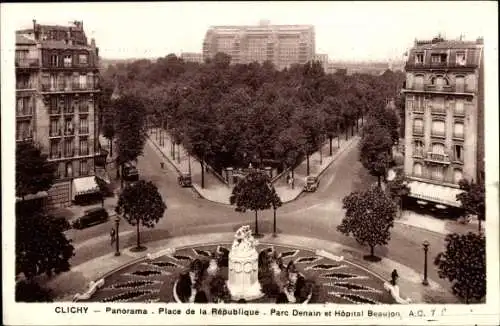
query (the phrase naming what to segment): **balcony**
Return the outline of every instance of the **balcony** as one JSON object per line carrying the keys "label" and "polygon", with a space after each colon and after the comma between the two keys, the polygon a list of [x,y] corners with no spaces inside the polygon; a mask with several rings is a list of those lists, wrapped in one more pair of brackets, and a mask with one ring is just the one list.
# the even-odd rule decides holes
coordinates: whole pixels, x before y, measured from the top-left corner
{"label": "balcony", "polygon": [[53,108],[49,109],[49,115],[52,116],[60,115],[62,114],[62,110],[59,108]]}
{"label": "balcony", "polygon": [[50,161],[51,160],[61,159],[62,157],[62,152],[52,152],[49,157]]}
{"label": "balcony", "polygon": [[418,106],[414,105],[412,110],[414,113],[418,113],[423,114],[424,112],[424,107],[422,106]]}
{"label": "balcony", "polygon": [[451,163],[450,160],[449,156],[446,154],[435,153],[431,152],[427,152],[427,154],[425,158],[425,161],[433,163],[444,164],[448,165]]}
{"label": "balcony", "polygon": [[424,157],[424,149],[422,148],[414,148],[413,153],[413,157],[422,158]]}
{"label": "balcony", "polygon": [[453,139],[459,140],[463,140],[464,138],[464,133],[455,133],[454,131],[453,135]]}
{"label": "balcony", "polygon": [[20,134],[17,134],[16,137],[16,142],[29,142],[33,141],[33,135],[30,133],[24,133]]}
{"label": "balcony", "polygon": [[88,135],[89,133],[89,128],[80,128],[79,131],[79,135]]}
{"label": "balcony", "polygon": [[64,152],[64,158],[71,158],[75,156],[75,152],[74,149],[70,149],[72,150],[68,150]]}
{"label": "balcony", "polygon": [[21,119],[27,119],[32,118],[33,113],[33,109],[31,108],[29,108],[25,110],[17,110],[16,113],[16,118]]}
{"label": "balcony", "polygon": [[88,105],[81,105],[79,108],[79,113],[82,114],[87,114],[89,113],[89,109]]}
{"label": "balcony", "polygon": [[16,58],[15,61],[15,67],[18,68],[37,68],[41,65],[39,65],[39,60],[37,59],[17,58]]}
{"label": "balcony", "polygon": [[75,111],[74,108],[64,108],[63,112],[65,116],[66,115],[73,115]]}
{"label": "balcony", "polygon": [[68,129],[64,131],[64,136],[69,137],[71,137],[75,135],[75,130],[73,129]]}
{"label": "balcony", "polygon": [[62,137],[63,133],[63,130],[61,129],[58,129],[54,130],[50,130],[49,133],[49,137],[51,138],[55,138]]}
{"label": "balcony", "polygon": [[27,81],[20,81],[16,83],[16,91],[22,91],[31,90],[35,90],[36,88],[34,84]]}

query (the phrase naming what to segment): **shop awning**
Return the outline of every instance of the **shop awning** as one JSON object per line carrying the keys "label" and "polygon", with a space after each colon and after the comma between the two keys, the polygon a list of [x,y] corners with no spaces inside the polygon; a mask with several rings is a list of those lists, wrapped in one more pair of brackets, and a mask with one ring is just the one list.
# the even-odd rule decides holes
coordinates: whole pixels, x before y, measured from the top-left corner
{"label": "shop awning", "polygon": [[[41,191],[35,194],[29,194],[24,197],[25,202],[26,201],[48,197],[48,193],[45,191]],[[16,202],[22,201],[22,198],[18,197],[16,197]]]}
{"label": "shop awning", "polygon": [[411,181],[408,185],[410,189],[410,193],[409,196],[420,199],[430,201],[435,203],[442,204],[455,207],[460,207],[461,204],[456,198],[457,195],[463,192],[463,190],[451,187],[439,185],[416,181]]}
{"label": "shop awning", "polygon": [[75,196],[83,195],[87,194],[96,193],[100,191],[99,187],[96,181],[95,176],[90,176],[88,177],[84,177],[76,179],[73,180],[73,194],[72,192],[73,198],[73,200]]}

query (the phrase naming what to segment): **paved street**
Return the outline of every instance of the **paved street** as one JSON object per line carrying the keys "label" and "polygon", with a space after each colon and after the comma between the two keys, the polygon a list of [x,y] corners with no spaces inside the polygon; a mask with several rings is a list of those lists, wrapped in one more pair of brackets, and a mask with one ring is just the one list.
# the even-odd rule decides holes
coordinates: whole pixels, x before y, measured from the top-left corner
{"label": "paved street", "polygon": [[[254,212],[240,213],[235,212],[233,207],[200,199],[192,189],[179,187],[177,183],[177,172],[171,165],[165,164],[164,170],[160,170],[161,158],[155,148],[148,144],[144,148],[144,157],[140,158],[138,167],[142,177],[155,183],[166,202],[168,208],[164,217],[154,229],[143,229],[141,233],[141,241],[145,243],[161,240],[173,236],[218,232],[232,232],[243,223],[254,225]],[[335,230],[344,215],[341,206],[341,199],[353,190],[363,188],[367,183],[376,182],[359,163],[357,146],[353,146],[341,155],[324,173],[319,190],[315,193],[303,194],[295,201],[285,205],[278,210],[278,232],[300,235],[337,242],[363,251],[368,249],[362,247],[352,238],[341,235]],[[431,260],[443,247],[444,235],[418,228],[396,223],[388,247],[376,247],[376,255],[387,257],[417,271],[423,269],[423,254],[421,243],[425,239],[430,242],[429,256]],[[108,234],[112,224],[108,223],[80,231],[75,231],[69,236],[75,239],[76,255],[72,260],[73,267],[101,255],[109,254],[114,249],[110,246]],[[135,244],[135,229],[122,220],[120,228],[121,246],[126,247]],[[259,212],[259,227],[262,232],[268,233],[272,231],[272,211]],[[447,282],[439,279],[435,270],[431,267],[428,277],[444,286],[448,286]]]}

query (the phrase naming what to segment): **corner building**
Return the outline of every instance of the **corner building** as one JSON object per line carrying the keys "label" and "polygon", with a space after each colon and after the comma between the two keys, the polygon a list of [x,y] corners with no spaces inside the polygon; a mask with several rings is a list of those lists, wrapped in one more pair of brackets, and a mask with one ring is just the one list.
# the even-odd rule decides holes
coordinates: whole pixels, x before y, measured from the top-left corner
{"label": "corner building", "polygon": [[415,41],[414,47],[410,50],[408,60],[405,67],[406,72],[405,93],[405,151],[404,172],[410,180],[410,196],[423,201],[454,207],[460,207],[460,203],[456,200],[456,195],[460,192],[458,184],[462,178],[475,181],[484,178],[484,121],[483,40],[478,38],[475,42],[446,40],[439,37],[429,41]]}
{"label": "corner building", "polygon": [[56,184],[46,193],[48,206],[54,207],[69,206],[76,196],[96,192],[98,188],[94,177],[94,159],[98,152],[98,131],[97,120],[99,87],[98,62],[98,49],[93,38],[89,44],[83,28],[83,23],[76,21],[70,26],[39,25],[34,19],[32,29],[20,30],[16,32],[16,50],[15,54],[16,76],[16,142],[31,141],[40,146],[43,153],[48,155],[48,160],[56,165]]}
{"label": "corner building", "polygon": [[260,63],[267,61],[272,62],[277,69],[281,70],[294,64],[304,64],[315,59],[315,33],[314,26],[310,25],[270,25],[268,21],[261,21],[259,25],[255,26],[216,26],[210,27],[206,33],[203,45],[203,60],[214,57],[216,53],[221,52],[228,54],[231,58],[231,63],[238,64],[247,64],[256,61]]}

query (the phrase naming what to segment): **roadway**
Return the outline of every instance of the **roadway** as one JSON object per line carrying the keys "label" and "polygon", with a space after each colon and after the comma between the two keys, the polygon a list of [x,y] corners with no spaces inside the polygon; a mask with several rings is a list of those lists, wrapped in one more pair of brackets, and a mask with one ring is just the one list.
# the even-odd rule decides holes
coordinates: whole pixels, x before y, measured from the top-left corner
{"label": "roadway", "polygon": [[[164,170],[160,170],[160,156],[147,144],[144,149],[144,155],[139,160],[138,167],[144,179],[150,180],[156,184],[167,206],[166,214],[153,229],[141,228],[141,242],[145,243],[174,236],[215,232],[226,232],[236,230],[243,222],[254,226],[254,212],[236,213],[233,207],[200,199],[191,188],[180,188],[177,183],[177,174],[174,168],[167,163]],[[356,248],[363,248],[352,238],[341,235],[336,229],[343,216],[341,199],[352,191],[364,188],[366,184],[376,181],[366,171],[358,160],[357,145],[342,154],[324,173],[318,191],[314,193],[302,194],[296,201],[286,204],[278,210],[277,217],[279,232],[313,237],[336,242]],[[423,258],[422,241],[426,240],[430,242],[429,255],[431,260],[443,249],[444,241],[443,235],[396,223],[391,232],[391,239],[388,245],[383,247],[376,247],[375,251],[376,255],[389,258],[418,271],[423,268]],[[82,230],[68,232],[69,237],[74,240],[76,254],[70,262],[74,265],[79,264],[98,256],[106,254],[113,250],[109,242],[109,230],[114,225],[110,222]],[[120,228],[121,239],[120,243],[122,247],[135,245],[135,228],[122,221]],[[272,210],[259,213],[259,232],[272,233]],[[435,269],[430,267],[429,278],[439,282]],[[364,248],[368,254],[370,249]]]}

